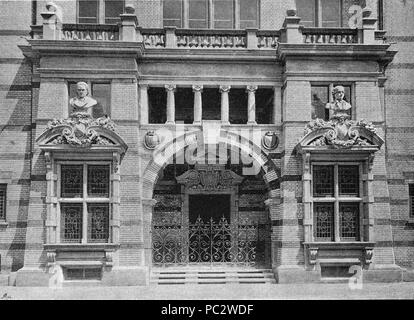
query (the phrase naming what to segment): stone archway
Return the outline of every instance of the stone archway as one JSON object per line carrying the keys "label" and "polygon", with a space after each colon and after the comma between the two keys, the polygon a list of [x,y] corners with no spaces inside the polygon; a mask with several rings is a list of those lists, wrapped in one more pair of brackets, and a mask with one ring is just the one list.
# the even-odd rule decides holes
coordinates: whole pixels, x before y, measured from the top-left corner
{"label": "stone archway", "polygon": [[[189,135],[183,135],[170,144],[170,150],[166,145],[164,149],[165,153],[162,163],[154,160],[150,162],[145,171],[143,183],[143,195],[149,198],[143,199],[144,229],[153,231],[148,234],[146,246],[147,250],[147,265],[152,265],[155,260],[161,264],[168,262],[183,264],[196,261],[185,257],[188,253],[189,239],[188,232],[211,228],[223,232],[227,230],[228,234],[232,233],[232,237],[228,236],[227,240],[232,239],[238,242],[235,232],[240,236],[246,236],[245,244],[255,233],[254,246],[258,243],[258,232],[263,237],[264,233],[268,233],[267,238],[262,241],[268,251],[267,257],[262,260],[270,264],[270,222],[269,213],[265,207],[267,220],[259,226],[258,220],[254,223],[245,218],[244,225],[235,212],[238,210],[239,195],[237,189],[243,178],[232,171],[224,169],[224,164],[213,164],[209,162],[204,168],[208,171],[217,173],[214,179],[214,174],[209,177],[202,177],[199,172],[200,166],[197,171],[193,168],[182,174],[177,179],[177,183],[181,183],[182,187],[179,196],[171,196],[169,200],[181,204],[180,209],[175,211],[177,215],[171,214],[167,219],[172,219],[163,226],[158,225],[158,230],[154,230],[154,219],[160,219],[156,212],[152,213],[158,196],[153,194],[157,183],[162,173],[177,155],[186,151],[191,145]],[[182,220],[183,214],[188,220],[188,210],[189,194],[228,194],[231,200],[232,218],[228,221],[198,221],[197,224]],[[269,160],[266,153],[256,148],[257,153],[250,153],[250,155],[260,168],[259,176],[263,183],[264,188],[260,202],[264,208],[265,200],[272,199],[277,192],[273,182],[278,178],[277,169],[271,160]],[[163,237],[168,246],[161,255],[168,251],[170,261],[154,258],[154,232],[158,232],[158,236]],[[223,259],[225,263],[237,262],[254,265],[256,261],[245,257],[249,254],[240,255],[241,250],[232,248],[227,251],[232,258]],[[218,141],[225,144],[227,148],[237,148],[241,153],[255,150],[245,148],[242,143],[229,145],[229,140]],[[253,247],[253,257],[257,252],[257,248]],[[250,212],[244,212],[244,217],[248,217]],[[174,239],[167,244],[169,236]],[[184,234],[188,239],[179,239]],[[212,159],[207,153],[205,159]],[[178,243],[182,246],[187,246],[187,248],[178,247]],[[185,179],[190,177],[193,173],[193,179]],[[178,143],[181,137],[183,144]],[[206,262],[217,262],[212,259]],[[224,253],[218,257],[225,257]],[[199,185],[194,185],[197,180]],[[265,201],[267,206],[269,201]],[[239,257],[244,256],[244,260]]]}

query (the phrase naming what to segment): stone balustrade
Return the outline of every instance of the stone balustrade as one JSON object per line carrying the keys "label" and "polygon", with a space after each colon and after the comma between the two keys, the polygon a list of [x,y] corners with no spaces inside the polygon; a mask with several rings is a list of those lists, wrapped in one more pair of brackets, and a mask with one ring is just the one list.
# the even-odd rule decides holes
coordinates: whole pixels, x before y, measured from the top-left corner
{"label": "stone balustrade", "polygon": [[327,28],[302,28],[303,41],[304,43],[319,44],[350,44],[359,43],[358,30],[354,29],[334,28],[335,29]]}
{"label": "stone balustrade", "polygon": [[80,24],[64,24],[62,28],[62,40],[94,40],[109,41],[107,40],[118,41],[119,39],[119,35],[118,26],[108,25],[102,25]]}
{"label": "stone balustrade", "polygon": [[156,48],[165,47],[165,33],[164,29],[142,29],[141,33],[143,42],[146,48]]}
{"label": "stone balustrade", "polygon": [[176,30],[175,36],[176,38],[176,46],[180,48],[246,48],[247,44],[246,33],[245,31],[227,30]]}

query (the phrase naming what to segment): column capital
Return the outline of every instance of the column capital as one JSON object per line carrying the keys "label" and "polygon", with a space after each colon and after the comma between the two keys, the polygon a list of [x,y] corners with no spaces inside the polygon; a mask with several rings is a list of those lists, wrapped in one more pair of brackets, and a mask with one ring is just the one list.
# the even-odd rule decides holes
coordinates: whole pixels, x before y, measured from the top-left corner
{"label": "column capital", "polygon": [[256,85],[249,85],[246,87],[246,91],[249,92],[250,92],[254,93],[258,88],[258,86]]}
{"label": "column capital", "polygon": [[193,85],[192,88],[193,92],[202,92],[203,88],[203,85]]}
{"label": "column capital", "polygon": [[219,90],[221,93],[225,92],[229,92],[231,88],[231,86],[229,85],[220,85]]}
{"label": "column capital", "polygon": [[168,91],[176,91],[176,85],[174,84],[168,84],[163,87]]}
{"label": "column capital", "polygon": [[141,88],[144,89],[148,89],[149,88],[149,84],[138,84],[138,86],[141,90]]}

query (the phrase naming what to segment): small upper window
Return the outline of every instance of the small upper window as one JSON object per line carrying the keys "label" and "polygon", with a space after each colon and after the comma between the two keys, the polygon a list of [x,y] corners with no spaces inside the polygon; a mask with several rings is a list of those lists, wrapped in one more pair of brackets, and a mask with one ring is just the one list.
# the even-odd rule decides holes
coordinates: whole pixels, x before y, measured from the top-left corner
{"label": "small upper window", "polygon": [[0,184],[0,221],[2,221],[6,220],[6,210],[7,192],[7,184]]}
{"label": "small upper window", "polygon": [[119,22],[119,15],[123,13],[125,4],[125,0],[78,0],[78,23],[99,24],[115,24]]}
{"label": "small upper window", "polygon": [[304,26],[309,27],[314,27],[333,28],[342,26],[342,0],[296,0],[296,4],[298,16],[301,17],[301,22]]}

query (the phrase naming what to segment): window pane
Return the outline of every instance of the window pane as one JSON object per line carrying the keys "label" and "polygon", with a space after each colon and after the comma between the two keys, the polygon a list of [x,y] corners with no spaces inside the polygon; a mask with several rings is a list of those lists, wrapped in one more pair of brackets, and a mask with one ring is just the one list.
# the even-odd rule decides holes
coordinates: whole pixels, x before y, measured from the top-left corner
{"label": "window pane", "polygon": [[250,28],[257,28],[258,26],[258,0],[240,0],[240,27],[241,29]]}
{"label": "window pane", "polygon": [[83,165],[61,165],[61,198],[81,198],[83,194]]}
{"label": "window pane", "polygon": [[410,216],[413,217],[414,215],[414,184],[409,184],[409,200],[410,212]]}
{"label": "window pane", "polygon": [[202,94],[202,100],[203,104],[202,113],[202,119],[205,120],[220,120],[221,118],[221,95],[218,88],[204,88]]}
{"label": "window pane", "polygon": [[93,116],[94,118],[98,118],[106,115],[110,117],[110,101],[111,85],[109,84],[99,83],[96,83],[92,84],[92,95],[94,99],[98,102],[96,106],[93,107]]}
{"label": "window pane", "polygon": [[69,204],[61,203],[61,242],[72,242],[77,243],[81,242],[82,236],[82,218],[83,204]]}
{"label": "window pane", "polygon": [[109,165],[88,165],[88,179],[87,188],[89,197],[104,197],[109,198]]}
{"label": "window pane", "polygon": [[271,124],[272,122],[273,105],[274,95],[274,91],[273,89],[263,88],[259,88],[256,92],[256,120],[258,124]]}
{"label": "window pane", "polygon": [[192,28],[208,28],[208,4],[207,0],[190,0],[189,3],[189,27]]}
{"label": "window pane", "polygon": [[321,1],[322,11],[322,27],[340,27],[341,25],[341,5],[340,0],[319,0]]}
{"label": "window pane", "polygon": [[333,229],[334,223],[334,203],[314,203],[314,236],[316,241],[334,241],[334,227]]}
{"label": "window pane", "polygon": [[7,185],[5,184],[0,184],[0,220],[5,220],[6,218],[6,204],[7,196],[6,198],[7,190]]}
{"label": "window pane", "polygon": [[182,0],[164,0],[163,5],[163,22],[164,26],[176,26],[177,28],[181,28],[183,27],[182,22]]}
{"label": "window pane", "polygon": [[339,166],[338,170],[339,190],[339,196],[359,196],[359,166]]}
{"label": "window pane", "polygon": [[98,243],[96,242],[104,243],[108,242],[109,236],[109,204],[88,204],[88,242],[93,242]]}
{"label": "window pane", "polygon": [[213,7],[214,13],[214,28],[221,29],[231,29],[234,27],[233,24],[233,11],[234,13],[233,5],[233,1],[229,0],[214,0],[213,3],[214,9]]}
{"label": "window pane", "polygon": [[151,87],[148,90],[149,117],[149,123],[166,123],[166,108],[167,96],[165,88]]}
{"label": "window pane", "polygon": [[248,99],[247,94],[245,89],[235,88],[231,88],[229,92],[229,120],[231,124],[246,124],[248,120],[247,109],[247,103]]}
{"label": "window pane", "polygon": [[177,88],[175,95],[175,117],[176,123],[183,122],[186,124],[192,124],[194,119],[194,94],[191,88]]}
{"label": "window pane", "polygon": [[359,223],[359,203],[340,203],[339,207],[340,215],[340,235],[341,239],[346,240],[359,240],[358,232],[359,228],[358,229]]}
{"label": "window pane", "polygon": [[112,23],[116,23],[120,20],[119,15],[123,13],[124,7],[124,0],[105,0],[105,23],[109,24]]}
{"label": "window pane", "polygon": [[312,86],[311,89],[312,112],[312,119],[320,118],[321,119],[328,120],[329,118],[329,110],[325,108],[326,104],[329,100],[329,86]]}
{"label": "window pane", "polygon": [[315,0],[296,0],[297,14],[301,19],[300,23],[307,27],[315,27],[316,25],[316,15]]}
{"label": "window pane", "polygon": [[79,23],[98,23],[98,0],[79,0],[78,5],[78,19]]}
{"label": "window pane", "polygon": [[334,197],[334,177],[333,179],[334,167],[332,166],[313,166],[313,197]]}

